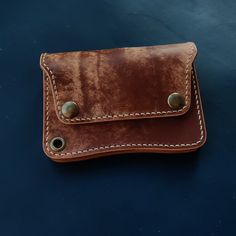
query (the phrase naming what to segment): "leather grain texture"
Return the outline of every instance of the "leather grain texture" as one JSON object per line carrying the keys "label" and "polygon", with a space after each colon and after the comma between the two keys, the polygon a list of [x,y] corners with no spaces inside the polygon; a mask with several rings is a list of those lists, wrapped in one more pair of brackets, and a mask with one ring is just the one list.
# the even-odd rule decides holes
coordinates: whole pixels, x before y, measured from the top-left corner
{"label": "leather grain texture", "polygon": [[[55,161],[62,162],[81,160],[102,156],[120,153],[135,152],[157,152],[174,153],[194,151],[203,145],[206,140],[206,131],[198,83],[196,74],[193,64],[197,53],[196,44],[190,42],[186,43],[158,46],[136,47],[100,50],[47,54],[42,54],[40,62],[44,77],[44,110],[43,147],[46,154]],[[74,101],[80,106],[80,113],[75,117],[70,119],[63,116],[61,112],[62,105],[68,101]],[[168,106],[167,99],[172,92],[179,92],[185,99],[185,105],[176,111]],[[56,152],[51,149],[49,143],[56,136],[62,137],[66,144],[64,150]]]}

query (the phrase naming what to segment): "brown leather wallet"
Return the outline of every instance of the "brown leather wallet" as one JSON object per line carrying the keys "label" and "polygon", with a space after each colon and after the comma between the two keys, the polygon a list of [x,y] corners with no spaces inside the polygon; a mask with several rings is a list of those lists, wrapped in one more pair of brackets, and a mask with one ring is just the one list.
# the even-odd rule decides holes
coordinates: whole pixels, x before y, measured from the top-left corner
{"label": "brown leather wallet", "polygon": [[122,48],[88,51],[84,51],[49,54],[45,53],[41,55],[40,64],[43,71],[44,80],[44,110],[43,147],[46,154],[53,160],[59,162],[77,161],[102,156],[114,154],[137,152],[180,153],[194,151],[203,145],[206,140],[206,131],[196,72],[193,64],[197,51],[194,42],[156,46]]}

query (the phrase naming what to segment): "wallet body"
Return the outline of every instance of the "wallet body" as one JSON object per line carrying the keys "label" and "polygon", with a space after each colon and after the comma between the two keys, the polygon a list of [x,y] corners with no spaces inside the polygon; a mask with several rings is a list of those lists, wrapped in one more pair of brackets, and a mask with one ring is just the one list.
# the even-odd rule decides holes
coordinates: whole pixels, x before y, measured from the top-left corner
{"label": "wallet body", "polygon": [[44,120],[43,125],[43,147],[46,155],[55,161],[62,162],[77,161],[102,156],[114,154],[137,152],[180,153],[194,151],[202,146],[206,140],[206,131],[200,94],[194,62],[197,52],[195,44],[191,42],[186,43],[154,46],[109,49],[101,50],[58,53],[49,54],[45,53],[41,55],[40,63],[43,73]]}

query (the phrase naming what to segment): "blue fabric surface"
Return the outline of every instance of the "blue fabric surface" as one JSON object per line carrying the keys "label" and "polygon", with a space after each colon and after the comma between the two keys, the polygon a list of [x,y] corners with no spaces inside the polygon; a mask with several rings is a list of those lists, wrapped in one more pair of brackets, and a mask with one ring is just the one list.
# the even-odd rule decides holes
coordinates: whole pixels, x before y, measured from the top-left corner
{"label": "blue fabric surface", "polygon": [[[0,28],[0,97],[1,101],[0,118],[0,145],[1,149],[0,180],[0,236],[23,235],[59,235],[81,236],[100,235],[104,236],[147,235],[215,236],[219,235],[230,236],[236,235],[236,151],[235,138],[236,124],[235,120],[236,62],[236,1],[232,0],[167,0],[163,1],[151,0],[93,0],[14,1],[1,1]],[[55,52],[174,43],[194,40],[198,47],[197,68],[204,108],[208,134],[207,144],[197,153],[181,155],[137,154],[121,155],[83,162],[63,165],[53,163],[43,155],[41,141],[42,137],[42,76],[39,67],[39,57],[42,52]]]}

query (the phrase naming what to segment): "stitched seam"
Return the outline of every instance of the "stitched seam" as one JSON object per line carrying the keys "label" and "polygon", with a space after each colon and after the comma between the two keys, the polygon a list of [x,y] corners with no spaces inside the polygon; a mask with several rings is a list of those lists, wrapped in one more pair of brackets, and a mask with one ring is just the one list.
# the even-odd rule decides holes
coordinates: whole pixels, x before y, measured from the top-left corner
{"label": "stitched seam", "polygon": [[47,53],[43,54],[42,61],[43,66],[46,68],[49,73],[52,83],[52,87],[55,95],[56,105],[58,112],[59,115],[61,119],[66,121],[70,123],[73,123],[79,121],[92,121],[105,119],[120,118],[125,118],[139,116],[165,115],[168,114],[178,113],[184,110],[187,106],[189,101],[188,100],[189,97],[188,92],[189,83],[188,79],[189,75],[188,76],[190,65],[191,60],[194,50],[193,44],[191,42],[190,52],[188,57],[187,58],[185,72],[185,99],[186,103],[182,108],[177,110],[161,111],[141,112],[131,113],[117,114],[111,115],[107,115],[91,117],[85,117],[69,119],[62,115],[59,97],[55,80],[55,76],[52,70],[46,65],[45,60],[46,54]]}
{"label": "stitched seam", "polygon": [[200,108],[199,97],[195,80],[195,76],[192,70],[193,82],[193,84],[195,97],[199,122],[200,132],[200,137],[198,141],[191,143],[183,144],[170,144],[150,143],[152,144],[143,143],[133,144],[135,143],[127,144],[115,144],[97,147],[75,151],[63,153],[55,153],[50,150],[49,145],[49,93],[49,80],[47,76],[46,79],[46,129],[46,136],[45,140],[46,144],[46,148],[49,153],[55,156],[61,156],[65,157],[68,155],[77,155],[83,153],[113,149],[113,148],[132,147],[163,147],[167,148],[180,147],[187,147],[194,146],[200,143],[202,140],[204,136],[203,125]]}

